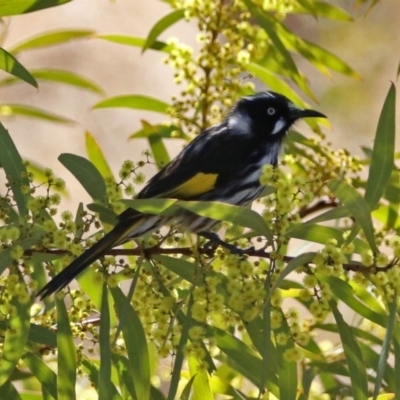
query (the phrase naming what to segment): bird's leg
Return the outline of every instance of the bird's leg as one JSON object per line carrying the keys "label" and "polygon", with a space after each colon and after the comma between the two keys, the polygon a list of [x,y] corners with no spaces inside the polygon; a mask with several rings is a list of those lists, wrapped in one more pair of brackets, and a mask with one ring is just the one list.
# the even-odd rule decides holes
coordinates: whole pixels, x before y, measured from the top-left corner
{"label": "bird's leg", "polygon": [[241,249],[232,244],[228,243],[224,241],[214,232],[200,232],[197,234],[209,240],[209,242],[205,244],[205,247],[208,248],[213,247],[213,245],[220,245],[225,248],[229,250],[232,254],[235,254],[242,255],[254,250],[253,246],[250,247],[245,249]]}

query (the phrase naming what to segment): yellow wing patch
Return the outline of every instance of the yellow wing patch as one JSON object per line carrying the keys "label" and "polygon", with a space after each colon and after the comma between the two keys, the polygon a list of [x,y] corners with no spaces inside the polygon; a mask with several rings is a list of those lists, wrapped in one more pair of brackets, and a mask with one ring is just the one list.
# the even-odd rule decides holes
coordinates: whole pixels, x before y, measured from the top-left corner
{"label": "yellow wing patch", "polygon": [[182,199],[191,198],[207,192],[213,189],[218,178],[218,174],[197,173],[197,174],[167,194],[170,197],[176,197]]}

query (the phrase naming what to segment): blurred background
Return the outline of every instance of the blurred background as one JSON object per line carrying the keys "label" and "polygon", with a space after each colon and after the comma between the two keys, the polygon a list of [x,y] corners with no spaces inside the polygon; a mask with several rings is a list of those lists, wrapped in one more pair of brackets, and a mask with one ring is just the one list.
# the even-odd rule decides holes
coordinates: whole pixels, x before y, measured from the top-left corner
{"label": "blurred background", "polygon": [[[396,82],[400,55],[400,2],[396,0],[381,2],[368,12],[366,7],[355,8],[355,1],[343,0],[334,3],[353,15],[354,21],[330,21],[302,15],[289,16],[286,23],[294,32],[339,56],[360,74],[361,79],[352,79],[333,72],[331,77],[323,76],[302,59],[298,58],[299,66],[309,79],[311,87],[319,100],[319,104],[310,104],[328,116],[333,128],[325,132],[335,147],[344,147],[361,156],[360,146],[371,146],[381,108],[391,81]],[[0,103],[21,103],[30,104],[69,118],[77,122],[65,125],[18,117],[2,117],[2,122],[8,129],[23,157],[54,169],[55,173],[67,181],[73,203],[89,201],[88,197],[68,171],[56,159],[62,153],[68,152],[85,156],[84,132],[88,131],[95,137],[106,156],[112,169],[116,174],[124,159],[139,160],[148,142],[141,140],[128,140],[128,136],[140,128],[140,119],[147,119],[153,123],[161,122],[165,117],[159,114],[125,109],[90,109],[94,104],[101,100],[101,96],[64,85],[40,82],[38,90],[25,83],[0,88]],[[172,70],[162,62],[164,54],[150,50],[142,54],[139,48],[119,45],[95,38],[91,38],[37,50],[23,52],[19,59],[29,70],[42,67],[60,68],[78,73],[94,81],[104,89],[105,97],[127,94],[140,94],[157,97],[168,102],[173,94],[179,94],[179,87],[173,83]],[[145,37],[153,25],[171,10],[168,4],[158,0],[136,1],[128,0],[108,1],[76,0],[62,6],[5,19],[1,29],[6,33],[2,45],[8,49],[29,38],[47,31],[66,29],[90,29],[97,33],[118,33]],[[161,41],[175,35],[195,47],[197,30],[194,24],[182,21],[162,34]],[[176,140],[166,144],[172,157],[182,148]],[[258,90],[265,90],[263,86],[257,84]],[[0,80],[7,75],[0,73]],[[307,130],[303,124],[298,127]],[[155,171],[148,170],[149,175]]]}

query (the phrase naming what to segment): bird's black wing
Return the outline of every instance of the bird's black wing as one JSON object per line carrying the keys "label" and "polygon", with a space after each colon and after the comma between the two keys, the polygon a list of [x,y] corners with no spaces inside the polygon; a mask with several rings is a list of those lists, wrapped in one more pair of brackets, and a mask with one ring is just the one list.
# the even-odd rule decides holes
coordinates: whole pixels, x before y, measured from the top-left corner
{"label": "bird's black wing", "polygon": [[191,200],[218,187],[222,177],[244,164],[248,150],[249,140],[243,134],[237,137],[230,132],[226,122],[205,130],[185,148],[175,158],[153,177],[139,193],[137,198],[175,198],[185,200]]}

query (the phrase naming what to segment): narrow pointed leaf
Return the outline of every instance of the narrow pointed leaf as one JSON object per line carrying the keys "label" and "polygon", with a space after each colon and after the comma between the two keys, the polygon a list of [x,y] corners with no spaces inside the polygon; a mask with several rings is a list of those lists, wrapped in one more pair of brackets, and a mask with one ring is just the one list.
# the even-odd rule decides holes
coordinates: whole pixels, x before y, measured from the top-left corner
{"label": "narrow pointed leaf", "polygon": [[42,359],[33,354],[29,352],[23,356],[22,360],[42,386],[43,389],[47,392],[55,399],[57,399],[57,376],[54,371],[51,370]]}
{"label": "narrow pointed leaf", "polygon": [[[81,362],[84,367],[86,370],[88,377],[96,390],[99,391],[99,370],[98,366],[96,362],[93,362],[84,356],[80,356],[82,357]],[[112,381],[111,384],[111,389],[110,400],[124,400],[119,393],[116,388]]]}
{"label": "narrow pointed leaf", "polygon": [[169,14],[165,16],[156,23],[151,29],[143,46],[142,50],[143,52],[154,44],[159,35],[171,26],[180,20],[184,18],[184,11],[179,9],[173,11]]}
{"label": "narrow pointed leaf", "polygon": [[214,397],[212,393],[209,377],[207,372],[204,368],[200,368],[200,364],[197,358],[192,356],[188,357],[189,370],[192,377],[194,377],[193,386],[194,399],[209,400],[214,400]]}
{"label": "narrow pointed leaf", "polygon": [[127,352],[132,373],[132,379],[134,383],[137,399],[148,399],[150,395],[150,372],[149,355],[146,337],[140,320],[130,303],[119,288],[111,288],[111,292],[122,324],[122,330],[125,342]]}
{"label": "narrow pointed leaf", "polygon": [[104,90],[98,85],[85,77],[75,73],[68,71],[53,69],[42,69],[38,70],[33,70],[32,75],[37,79],[51,82],[62,83],[78,88],[93,92],[100,95],[104,94]]}
{"label": "narrow pointed leaf", "polygon": [[290,273],[295,271],[298,268],[312,261],[316,253],[312,252],[304,253],[295,258],[288,263],[278,277],[271,288],[270,293],[265,303],[269,303],[270,299],[274,292],[280,285],[283,281]]}
{"label": "narrow pointed leaf", "polygon": [[132,376],[128,359],[121,355],[112,352],[113,366],[118,370],[119,380],[122,381],[121,386],[121,391],[123,396],[124,394],[124,389],[126,394],[128,394],[128,392],[132,399],[135,399],[136,394],[134,384],[132,381]]}
{"label": "narrow pointed leaf", "polygon": [[[284,358],[285,351],[295,346],[290,340],[286,345],[276,345],[276,353],[278,357],[279,361],[279,371],[278,375],[279,389],[280,398],[290,400],[296,400],[297,390],[297,363],[288,361]],[[290,329],[284,316],[284,313],[281,311],[282,318],[283,322],[281,326],[276,333],[277,334],[281,333],[287,336],[285,337],[290,337],[291,333]]]}
{"label": "narrow pointed leaf", "polygon": [[383,383],[384,374],[387,367],[389,353],[392,342],[396,318],[397,293],[396,291],[394,295],[394,299],[389,305],[389,314],[387,323],[385,336],[382,347],[380,353],[379,362],[377,368],[374,390],[373,394],[374,398],[378,396]]}
{"label": "narrow pointed leaf", "polygon": [[16,1],[4,0],[0,0],[0,17],[22,14],[36,11],[60,5],[70,2],[72,0],[20,0]]}
{"label": "narrow pointed leaf", "polygon": [[371,210],[375,208],[382,196],[390,180],[394,165],[395,137],[395,124],[396,102],[396,91],[395,87],[392,83],[386,98],[381,112],[375,137],[374,144],[368,178],[365,193],[365,199]]}
{"label": "narrow pointed leaf", "polygon": [[[7,52],[7,51],[0,47],[0,68],[10,74],[28,83],[37,88],[38,84],[35,79],[27,69],[11,54]],[[1,7],[0,12],[1,14]]]}
{"label": "narrow pointed leaf", "polygon": [[0,164],[4,169],[16,202],[19,212],[23,217],[28,213],[26,202],[26,197],[22,190],[22,187],[28,187],[29,183],[25,167],[24,167],[22,159],[11,137],[8,132],[0,122]]}
{"label": "narrow pointed leaf", "polygon": [[202,216],[214,219],[221,221],[225,221],[229,222],[253,229],[255,231],[253,235],[261,235],[265,236],[270,240],[272,240],[272,233],[262,217],[254,211],[248,208],[224,203],[214,202],[190,201],[180,201],[176,203],[178,206]]}
{"label": "narrow pointed leaf", "polygon": [[[17,400],[26,400],[24,399],[26,398],[22,399],[19,393],[15,387],[9,379],[8,381],[3,384],[0,388],[0,399]],[[42,400],[40,399],[33,399],[36,400]]]}
{"label": "narrow pointed leaf", "polygon": [[[117,34],[100,34],[98,35],[94,35],[93,38],[97,38],[109,41],[114,43],[142,48],[147,40],[141,37],[127,35]],[[168,53],[170,51],[169,47],[165,42],[159,41],[155,41],[147,48],[150,49],[161,51]]]}
{"label": "narrow pointed leaf", "polygon": [[244,2],[249,11],[254,17],[257,21],[260,26],[264,29],[275,46],[280,53],[284,58],[284,63],[283,67],[291,71],[294,75],[298,75],[298,70],[292,57],[288,51],[284,46],[281,40],[277,34],[274,25],[270,19],[268,14],[261,12],[257,6],[253,4],[250,0],[244,0]]}
{"label": "narrow pointed leaf", "polygon": [[[77,88],[82,89],[98,94],[104,94],[103,90],[100,86],[88,79],[78,74],[67,71],[56,69],[38,69],[36,70],[31,70],[30,72],[33,77],[38,80],[49,82],[61,83]],[[14,84],[19,82],[17,78],[9,77],[11,78],[0,81],[0,87],[9,85]]]}
{"label": "narrow pointed leaf", "polygon": [[76,122],[71,119],[58,115],[36,107],[19,104],[2,104],[0,107],[0,116],[8,117],[15,116],[20,116],[53,122],[55,123],[70,124]]}
{"label": "narrow pointed leaf", "polygon": [[164,165],[168,163],[170,160],[169,156],[164,143],[162,135],[158,133],[158,128],[150,124],[143,120],[141,121],[144,132],[145,130],[147,133],[146,137],[148,138],[149,144],[154,158],[159,168]]}
{"label": "narrow pointed leaf", "polygon": [[195,375],[193,375],[189,381],[188,381],[183,390],[181,395],[180,400],[190,400],[190,395],[195,377],[197,376]]}
{"label": "narrow pointed leaf", "polygon": [[8,51],[15,54],[22,51],[31,50],[50,46],[68,42],[72,40],[86,38],[92,35],[95,32],[91,30],[61,30],[55,31],[47,32],[26,40],[17,45],[13,47]]}
{"label": "narrow pointed leaf", "polygon": [[371,211],[365,199],[359,194],[357,190],[345,182],[338,180],[332,180],[328,182],[328,186],[335,195],[349,210],[363,230],[371,249],[375,252],[377,252],[377,248],[375,240],[373,224],[372,225]]}
{"label": "narrow pointed leaf", "polygon": [[[324,1],[313,1],[312,8],[313,6],[313,15],[316,17],[324,17],[333,20],[353,21],[353,17],[341,8],[335,5],[328,3]],[[308,11],[304,10],[300,7],[295,7],[293,11],[295,13],[300,13],[304,12],[308,13]]]}
{"label": "narrow pointed leaf", "polygon": [[352,388],[352,398],[355,400],[365,400],[368,396],[368,382],[366,369],[361,352],[352,328],[345,322],[342,315],[338,309],[335,302],[331,300],[330,304],[333,315],[338,326],[340,336],[348,366],[348,370]]}
{"label": "narrow pointed leaf", "polygon": [[103,108],[111,108],[116,107],[127,108],[131,108],[139,110],[144,110],[156,112],[166,114],[169,106],[168,104],[158,99],[147,96],[139,95],[123,95],[106,99],[98,103],[93,106],[94,109]]}
{"label": "narrow pointed leaf", "polygon": [[370,321],[371,321],[385,328],[387,324],[387,316],[377,312],[371,309],[360,301],[355,295],[351,286],[346,282],[339,278],[331,276],[327,279],[332,292],[337,298],[337,299],[342,301],[359,315]]}
{"label": "narrow pointed leaf", "polygon": [[96,140],[93,135],[89,132],[85,132],[85,142],[87,154],[89,159],[97,169],[100,173],[104,179],[110,179],[115,182],[114,176],[101,148]]}
{"label": "narrow pointed leaf", "polygon": [[[293,225],[288,232],[291,237],[323,244],[326,244],[328,240],[333,238],[337,240],[339,243],[343,242],[343,230],[334,228],[332,227],[313,224],[305,224],[301,223]],[[360,253],[364,251],[370,249],[367,243],[359,239],[354,239],[355,248],[355,252]]]}
{"label": "narrow pointed leaf", "polygon": [[31,304],[28,297],[24,302],[19,301],[18,296],[14,296],[10,302],[11,306],[14,308],[14,312],[10,313],[8,319],[8,324],[2,348],[0,363],[0,387],[10,378],[20,359],[24,353],[26,344],[28,339],[30,323],[30,308]]}
{"label": "narrow pointed leaf", "polygon": [[67,399],[74,400],[76,397],[75,391],[76,375],[77,362],[76,364],[76,350],[74,340],[71,329],[68,313],[63,299],[59,299],[57,295],[55,299],[57,311],[57,330],[58,368],[57,383],[58,399]]}
{"label": "narrow pointed leaf", "polygon": [[65,153],[60,155],[58,159],[75,177],[94,200],[103,203],[108,203],[108,197],[106,191],[106,186],[103,178],[95,166],[88,160],[80,156],[72,154]]}
{"label": "narrow pointed leaf", "polygon": [[[181,336],[178,345],[175,359],[171,375],[171,379],[167,400],[175,400],[181,378],[181,374],[183,365],[185,358],[185,349],[189,341],[189,330],[193,324],[191,316],[191,313],[193,305],[193,295],[191,291],[188,303],[188,311],[182,324]],[[192,378],[191,380],[197,376],[192,374]]]}
{"label": "narrow pointed leaf", "polygon": [[289,98],[295,103],[300,106],[306,107],[306,104],[303,100],[284,80],[268,69],[259,64],[253,62],[246,65],[246,70],[255,76],[263,82],[267,86],[272,90],[281,93]]}
{"label": "narrow pointed leaf", "polygon": [[99,400],[108,400],[111,396],[111,359],[110,336],[110,313],[108,301],[108,293],[106,284],[103,282],[102,298],[101,307],[100,330],[99,335],[100,357],[99,386],[98,392],[99,394]]}
{"label": "narrow pointed leaf", "polygon": [[[393,338],[394,357],[395,361],[395,366],[394,364],[395,371],[399,371],[400,369],[400,326],[398,321],[395,321],[394,333]],[[395,390],[396,398],[400,398],[400,379],[396,379],[396,385],[394,389]]]}

